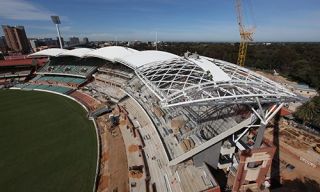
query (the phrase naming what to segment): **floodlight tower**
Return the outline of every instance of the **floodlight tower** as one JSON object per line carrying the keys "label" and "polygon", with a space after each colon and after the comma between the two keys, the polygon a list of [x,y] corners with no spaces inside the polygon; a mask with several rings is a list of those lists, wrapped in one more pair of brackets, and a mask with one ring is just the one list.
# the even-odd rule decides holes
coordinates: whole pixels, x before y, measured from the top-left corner
{"label": "floodlight tower", "polygon": [[59,28],[59,24],[61,24],[61,22],[59,16],[51,16],[51,19],[52,21],[56,26],[58,37],[61,50],[63,47],[61,39],[60,31]]}

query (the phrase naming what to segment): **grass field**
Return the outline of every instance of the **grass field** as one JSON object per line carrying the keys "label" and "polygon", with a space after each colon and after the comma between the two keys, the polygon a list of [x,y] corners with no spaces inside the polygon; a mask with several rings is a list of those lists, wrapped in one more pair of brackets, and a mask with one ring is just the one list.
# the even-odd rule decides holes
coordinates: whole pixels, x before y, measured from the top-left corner
{"label": "grass field", "polygon": [[6,192],[13,191],[48,192],[52,191],[56,192],[60,191],[75,192],[89,192],[93,189],[97,158],[97,146],[96,135],[93,123],[86,116],[86,111],[76,102],[61,96],[48,93],[31,91],[7,90],[0,90],[0,191]]}

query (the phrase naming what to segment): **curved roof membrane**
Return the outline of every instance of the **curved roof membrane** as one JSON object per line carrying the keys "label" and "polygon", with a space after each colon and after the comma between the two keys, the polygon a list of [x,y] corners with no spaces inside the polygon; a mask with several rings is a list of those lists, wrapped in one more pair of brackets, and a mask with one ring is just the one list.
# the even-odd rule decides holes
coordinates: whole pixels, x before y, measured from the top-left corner
{"label": "curved roof membrane", "polygon": [[113,62],[118,62],[135,70],[136,74],[145,84],[160,100],[163,107],[169,107],[183,105],[209,105],[239,103],[257,103],[257,99],[262,103],[283,102],[294,101],[298,98],[292,93],[278,84],[250,70],[231,63],[198,55],[186,57],[181,57],[167,52],[151,50],[143,51],[139,51],[129,48],[117,46],[111,46],[94,50],[83,48],[75,49],[70,51],[63,49],[48,49],[29,55],[32,56],[65,56],[67,55],[81,57],[95,57],[104,59]]}
{"label": "curved roof membrane", "polygon": [[95,49],[85,48],[75,48],[77,49],[69,50],[68,50],[58,55],[59,57],[64,56],[69,56],[80,57],[80,58],[84,56],[86,54],[94,50]]}
{"label": "curved roof membrane", "polygon": [[212,80],[217,82],[220,81],[227,81],[231,80],[231,79],[227,73],[226,73],[215,64],[212,62],[204,58],[201,57],[197,59],[191,58],[187,59],[195,63],[203,69],[203,70],[208,71],[209,71],[212,76]]}
{"label": "curved roof membrane", "polygon": [[173,59],[181,58],[180,57],[171,53],[166,52],[162,51],[148,50],[144,51],[141,51],[137,53],[121,58],[118,59],[118,62],[122,63],[129,66],[133,68],[137,68],[150,63],[165,61]]}
{"label": "curved roof membrane", "polygon": [[134,54],[138,52],[137,50],[125,47],[117,46],[110,46],[108,47],[100,48],[83,55],[83,57],[95,57],[107,60],[115,63],[116,59],[121,58]]}
{"label": "curved roof membrane", "polygon": [[27,56],[30,57],[46,57],[48,56],[55,57],[65,52],[69,51],[69,50],[57,48],[50,48],[48,49],[42,50],[35,53],[33,53]]}

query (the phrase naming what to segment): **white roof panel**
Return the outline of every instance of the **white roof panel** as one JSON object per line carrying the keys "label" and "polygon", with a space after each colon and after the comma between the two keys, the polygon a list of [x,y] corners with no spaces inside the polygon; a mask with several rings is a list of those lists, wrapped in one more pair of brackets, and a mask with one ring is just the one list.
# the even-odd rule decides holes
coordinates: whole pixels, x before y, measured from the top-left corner
{"label": "white roof panel", "polygon": [[203,70],[208,71],[210,72],[212,76],[212,80],[217,82],[220,81],[230,81],[231,79],[227,73],[226,73],[219,67],[212,62],[205,58],[200,56],[200,59],[187,58],[192,61],[202,68]]}
{"label": "white roof panel", "polygon": [[124,63],[135,68],[151,63],[164,61],[171,60],[176,58],[180,58],[180,57],[171,53],[160,51],[150,50],[146,50],[148,51],[141,51],[137,53],[118,59],[119,62]]}
{"label": "white roof panel", "polygon": [[118,46],[110,46],[108,47],[100,48],[83,55],[85,57],[96,57],[100,58],[114,62],[118,58],[122,58],[129,55],[139,52],[139,51],[130,48]]}
{"label": "white roof panel", "polygon": [[38,52],[28,55],[28,57],[37,57],[50,56],[54,57],[58,56],[58,55],[63,53],[69,51],[69,50],[57,48],[51,48],[43,50],[42,50]]}
{"label": "white roof panel", "polygon": [[85,48],[77,48],[72,50],[66,51],[58,55],[59,56],[69,56],[80,57],[80,58],[84,56],[86,54],[94,50],[95,49]]}

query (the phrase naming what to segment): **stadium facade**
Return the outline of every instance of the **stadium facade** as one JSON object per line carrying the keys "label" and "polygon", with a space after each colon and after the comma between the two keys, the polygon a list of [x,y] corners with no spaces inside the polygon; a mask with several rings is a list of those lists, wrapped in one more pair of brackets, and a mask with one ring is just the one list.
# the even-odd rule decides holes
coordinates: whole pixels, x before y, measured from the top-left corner
{"label": "stadium facade", "polygon": [[[158,149],[161,154],[163,167],[159,170],[164,176],[164,183],[169,191],[218,191],[227,187],[235,191],[258,188],[268,179],[269,170],[275,149],[270,141],[263,140],[264,132],[268,124],[283,106],[284,103],[296,101],[298,97],[280,85],[250,70],[228,62],[195,54],[186,53],[183,57],[166,52],[153,50],[139,51],[130,48],[114,46],[95,49],[79,48],[71,50],[59,49],[49,49],[30,54],[31,58],[48,58],[48,63],[43,67],[35,72],[35,77],[29,81],[14,85],[20,89],[43,89],[71,95],[86,89],[96,98],[102,95],[107,95],[113,103],[118,104],[127,98],[134,100],[139,107],[140,112],[146,114],[153,124],[147,129],[154,129],[160,148]],[[139,133],[143,135],[145,131],[140,124],[142,120],[135,115],[133,119]],[[187,188],[188,180],[194,177],[198,177],[199,181]],[[228,182],[222,182],[216,175],[222,171]],[[170,182],[173,178],[179,178],[179,190]],[[157,178],[153,178],[150,172],[152,183],[157,183]],[[157,186],[161,185],[160,180]]]}

